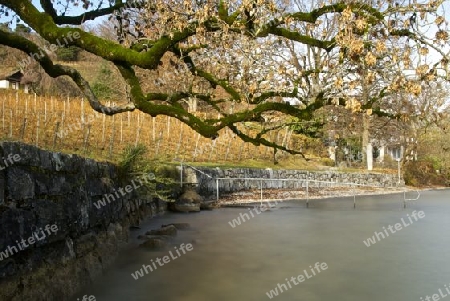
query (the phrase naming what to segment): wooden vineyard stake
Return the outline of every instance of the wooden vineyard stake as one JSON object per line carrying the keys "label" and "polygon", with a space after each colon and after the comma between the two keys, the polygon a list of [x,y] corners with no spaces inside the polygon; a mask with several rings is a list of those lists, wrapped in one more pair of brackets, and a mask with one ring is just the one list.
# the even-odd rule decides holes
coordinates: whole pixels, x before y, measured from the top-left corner
{"label": "wooden vineyard stake", "polygon": [[28,112],[28,97],[25,97],[25,116],[27,116]]}
{"label": "wooden vineyard stake", "polygon": [[163,138],[163,132],[161,129],[160,133],[159,138],[157,142],[157,147],[155,152],[155,156],[157,156],[159,152],[160,144]]}
{"label": "wooden vineyard stake", "polygon": [[70,100],[68,95],[67,97],[67,108],[68,116],[70,116]]}
{"label": "wooden vineyard stake", "polygon": [[19,99],[17,91],[16,93],[16,105],[15,107],[16,109],[15,113],[17,117],[18,115],[19,103]]}
{"label": "wooden vineyard stake", "polygon": [[25,117],[23,121],[22,127],[21,130],[21,134],[20,134],[22,142],[24,139],[25,131],[27,123],[27,118]]}
{"label": "wooden vineyard stake", "polygon": [[178,142],[175,154],[175,157],[177,157],[180,149],[183,135],[183,130],[184,128],[181,123],[180,126],[180,133]]}
{"label": "wooden vineyard stake", "polygon": [[112,157],[114,141],[115,133],[115,115],[113,115],[112,118],[112,131],[110,140],[109,153],[109,158],[111,158]]}
{"label": "wooden vineyard stake", "polygon": [[168,115],[167,118],[167,132],[166,130],[167,134],[167,139],[170,139],[170,119],[171,119]]}
{"label": "wooden vineyard stake", "polygon": [[156,117],[152,117],[152,135],[153,143],[155,143],[156,137],[156,132],[155,134],[156,128]]}
{"label": "wooden vineyard stake", "polygon": [[14,110],[10,109],[10,126],[9,137],[11,138],[13,134],[12,126],[13,122],[13,111]]}
{"label": "wooden vineyard stake", "polygon": [[40,145],[39,144],[39,128],[41,124],[41,116],[38,112],[37,120],[36,129],[36,146]]}
{"label": "wooden vineyard stake", "polygon": [[40,116],[38,113],[37,118],[36,134],[36,141],[35,145],[38,146],[39,141],[39,137],[40,123]]}
{"label": "wooden vineyard stake", "polygon": [[197,137],[196,141],[195,148],[193,155],[192,161],[196,161],[195,160],[197,156],[197,151],[200,138],[200,135],[201,134],[197,133]]}
{"label": "wooden vineyard stake", "polygon": [[88,124],[87,129],[87,131],[84,138],[84,152],[86,155],[87,151],[87,148],[90,134],[91,124]]}
{"label": "wooden vineyard stake", "polygon": [[121,118],[120,123],[120,143],[124,142],[123,141],[123,115],[125,114],[120,114]]}
{"label": "wooden vineyard stake", "polygon": [[212,144],[210,152],[208,159],[209,163],[211,161],[212,155],[214,151],[216,145],[217,139],[215,139]]}
{"label": "wooden vineyard stake", "polygon": [[140,119],[140,115],[138,112],[137,119],[137,128],[136,132],[135,147],[138,145],[140,137],[141,128],[142,128]]}
{"label": "wooden vineyard stake", "polygon": [[[2,128],[4,132],[5,129],[5,104],[6,98],[3,102],[2,100]],[[11,121],[12,123],[12,120]]]}
{"label": "wooden vineyard stake", "polygon": [[231,130],[227,130],[228,135],[229,134],[227,146],[225,158],[224,160],[226,161],[228,158],[230,150],[231,144],[233,140],[233,136],[232,135]]}
{"label": "wooden vineyard stake", "polygon": [[55,129],[53,141],[53,150],[55,150],[57,138],[57,134],[59,131],[60,123],[58,120],[55,127]]}
{"label": "wooden vineyard stake", "polygon": [[37,96],[35,92],[34,94],[34,113],[36,113],[37,107]]}
{"label": "wooden vineyard stake", "polygon": [[239,149],[238,161],[241,161],[243,151],[245,147],[245,143],[246,142],[242,141],[241,146]]}
{"label": "wooden vineyard stake", "polygon": [[80,116],[82,124],[86,123],[85,122],[84,106],[84,100],[82,97],[80,103],[81,111]]}
{"label": "wooden vineyard stake", "polygon": [[106,121],[106,115],[104,114],[102,114],[102,143],[103,145],[105,141],[105,137]]}

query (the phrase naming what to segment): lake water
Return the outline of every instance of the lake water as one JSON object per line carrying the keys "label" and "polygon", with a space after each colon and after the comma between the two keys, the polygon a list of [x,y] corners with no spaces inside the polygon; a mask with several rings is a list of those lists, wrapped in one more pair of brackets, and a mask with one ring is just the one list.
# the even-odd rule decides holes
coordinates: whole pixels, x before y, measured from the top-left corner
{"label": "lake water", "polygon": [[[409,203],[407,208],[403,209],[403,194],[357,197],[357,208],[353,210],[353,198],[340,198],[310,201],[310,208],[306,208],[304,200],[279,203],[274,210],[257,215],[233,229],[229,223],[241,213],[249,213],[248,209],[238,208],[227,208],[188,214],[169,214],[149,220],[142,224],[142,230],[132,232],[133,237],[152,229],[171,222],[186,222],[191,224],[192,230],[179,232],[169,250],[183,243],[192,242],[193,250],[167,263],[137,280],[132,277],[131,273],[170,253],[168,251],[150,252],[137,247],[139,240],[133,239],[129,249],[123,252],[117,262],[104,276],[75,296],[74,301],[86,294],[95,296],[96,300],[123,301],[161,300],[166,301],[219,301],[242,300],[251,301],[270,300],[268,293],[277,287],[279,295],[272,298],[278,300],[321,300],[390,301],[415,300],[443,292],[440,298],[444,299],[446,292],[445,285],[450,286],[450,190],[423,191],[419,200]],[[407,226],[368,247],[362,242],[385,228],[402,222],[402,217]],[[326,264],[328,268],[313,276],[310,267],[317,262]],[[410,221],[414,210],[424,212],[425,217]],[[297,276],[305,274],[304,270],[312,277],[299,284]],[[282,283],[287,287],[286,278],[296,277],[297,284],[290,280],[291,288],[284,289]]]}

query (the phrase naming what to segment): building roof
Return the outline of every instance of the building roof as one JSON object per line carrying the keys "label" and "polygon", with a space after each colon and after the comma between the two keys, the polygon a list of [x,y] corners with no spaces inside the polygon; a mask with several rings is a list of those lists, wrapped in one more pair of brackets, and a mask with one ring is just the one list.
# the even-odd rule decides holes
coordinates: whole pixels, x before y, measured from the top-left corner
{"label": "building roof", "polygon": [[21,82],[21,81],[23,77],[24,76],[22,72],[14,68],[15,69],[10,68],[6,68],[1,70],[0,71],[0,80],[7,80],[11,82]]}

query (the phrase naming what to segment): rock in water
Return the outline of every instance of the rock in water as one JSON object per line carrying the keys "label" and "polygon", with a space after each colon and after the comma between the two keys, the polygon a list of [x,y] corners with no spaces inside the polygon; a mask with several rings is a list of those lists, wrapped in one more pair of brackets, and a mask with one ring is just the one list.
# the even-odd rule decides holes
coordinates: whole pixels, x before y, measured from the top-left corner
{"label": "rock in water", "polygon": [[215,202],[203,202],[202,204],[201,202],[200,209],[203,210],[212,210],[216,207]]}
{"label": "rock in water", "polygon": [[200,210],[200,204],[183,204],[171,203],[169,207],[170,210],[176,212],[199,212]]}
{"label": "rock in water", "polygon": [[141,247],[152,250],[157,250],[166,249],[169,245],[169,244],[166,240],[159,238],[151,238],[149,239],[140,245],[140,247]]}
{"label": "rock in water", "polygon": [[198,204],[203,202],[204,200],[205,199],[194,190],[190,188],[189,188],[181,195],[177,203],[181,204],[190,203],[188,204],[193,203]]}
{"label": "rock in water", "polygon": [[193,188],[190,187],[186,188],[184,192],[175,203],[169,203],[169,210],[176,212],[198,212],[200,211],[200,207],[202,203],[204,200],[204,198],[196,192]]}
{"label": "rock in water", "polygon": [[146,233],[146,235],[161,235],[176,236],[177,234],[177,228],[173,225],[168,225],[170,226],[163,227],[159,229],[155,230],[151,230]]}
{"label": "rock in water", "polygon": [[170,223],[172,224],[162,225],[162,227],[174,226],[177,230],[182,230],[189,229],[191,228],[190,224],[186,223]]}

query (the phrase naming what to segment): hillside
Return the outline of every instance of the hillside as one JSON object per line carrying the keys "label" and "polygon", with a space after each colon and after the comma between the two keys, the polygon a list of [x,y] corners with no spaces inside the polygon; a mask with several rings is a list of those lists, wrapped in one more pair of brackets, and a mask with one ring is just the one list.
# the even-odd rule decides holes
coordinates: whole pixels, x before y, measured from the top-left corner
{"label": "hillside", "polygon": [[[0,90],[0,109],[1,127],[0,136],[2,140],[17,140],[36,145],[42,148],[71,153],[76,153],[93,158],[114,161],[121,153],[126,146],[142,144],[147,146],[149,159],[156,159],[170,162],[175,160],[212,165],[242,165],[260,167],[273,167],[273,150],[263,146],[258,147],[244,142],[237,138],[228,130],[223,130],[218,138],[213,140],[202,137],[185,125],[175,119],[161,116],[155,118],[137,111],[111,116],[107,116],[94,112],[86,101],[81,98],[66,98],[44,97],[4,90]],[[298,156],[293,156],[277,152],[278,167],[316,169],[322,160],[307,162]],[[280,143],[284,140],[288,143],[300,143],[297,136],[282,128],[271,137]],[[250,125],[241,129],[245,131],[253,131]]]}

